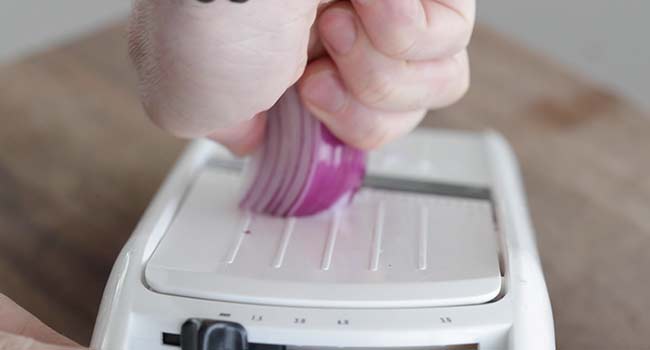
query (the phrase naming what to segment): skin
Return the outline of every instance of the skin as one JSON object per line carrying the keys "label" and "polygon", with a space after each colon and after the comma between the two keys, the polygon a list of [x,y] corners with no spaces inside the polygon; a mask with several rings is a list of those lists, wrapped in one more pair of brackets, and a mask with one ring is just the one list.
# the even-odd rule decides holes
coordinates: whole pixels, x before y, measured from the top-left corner
{"label": "skin", "polygon": [[79,345],[67,338],[57,333],[5,296],[0,293],[0,349],[5,350],[65,350],[82,349]]}
{"label": "skin", "polygon": [[304,104],[340,138],[351,145],[364,149],[372,149],[409,132],[420,122],[427,110],[448,106],[463,96],[469,86],[469,70],[466,49],[473,28],[475,12],[475,0],[360,0],[338,1],[304,0],[275,0],[253,1],[241,4],[218,0],[207,4],[189,0],[136,0],[129,30],[130,54],[140,77],[142,102],[147,113],[155,123],[176,136],[190,138],[206,136],[224,144],[237,154],[248,154],[261,142],[264,133],[265,113],[291,85],[296,84]]}

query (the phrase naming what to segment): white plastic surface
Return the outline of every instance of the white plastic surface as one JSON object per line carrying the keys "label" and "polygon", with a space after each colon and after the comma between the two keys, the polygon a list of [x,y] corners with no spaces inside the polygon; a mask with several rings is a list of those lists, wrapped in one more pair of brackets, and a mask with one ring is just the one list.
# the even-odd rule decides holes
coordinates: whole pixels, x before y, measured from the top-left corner
{"label": "white plastic surface", "polygon": [[370,153],[368,169],[369,173],[400,178],[424,181],[431,181],[450,184],[490,187],[492,182],[490,165],[484,140],[472,133],[452,132],[434,133],[417,131],[406,137],[391,143],[376,151]]}
{"label": "white plastic surface", "polygon": [[216,167],[207,167],[198,177],[166,234],[146,268],[146,281],[154,290],[163,293],[225,301],[292,306],[361,308],[416,307],[475,304],[491,301],[502,289],[491,205],[490,201],[363,189],[346,209],[308,218],[291,219],[275,218],[242,212],[238,208],[240,175]]}

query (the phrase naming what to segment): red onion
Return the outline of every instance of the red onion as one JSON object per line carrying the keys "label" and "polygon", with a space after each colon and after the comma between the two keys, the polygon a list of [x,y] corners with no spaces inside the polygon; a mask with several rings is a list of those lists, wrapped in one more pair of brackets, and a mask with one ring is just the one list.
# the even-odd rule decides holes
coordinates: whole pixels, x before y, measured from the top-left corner
{"label": "red onion", "polygon": [[267,127],[264,146],[252,157],[249,170],[251,178],[239,206],[243,209],[275,216],[310,216],[326,210],[339,203],[347,203],[361,186],[365,173],[366,157],[365,152],[346,145],[335,136],[303,106],[295,87],[291,87],[267,113]]}

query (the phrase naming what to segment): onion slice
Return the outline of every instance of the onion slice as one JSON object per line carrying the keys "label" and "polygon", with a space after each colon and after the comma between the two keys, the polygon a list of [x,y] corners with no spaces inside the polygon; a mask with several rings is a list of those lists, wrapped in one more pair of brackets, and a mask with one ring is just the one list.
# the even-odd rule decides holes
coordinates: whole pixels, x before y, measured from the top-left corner
{"label": "onion slice", "polygon": [[245,173],[252,175],[253,179],[246,179],[250,186],[240,202],[240,207],[250,209],[255,209],[261,198],[264,189],[268,187],[269,177],[274,176],[275,167],[275,163],[269,163],[274,159],[270,156],[278,152],[276,143],[278,130],[277,124],[273,124],[267,123],[265,139],[266,141],[263,148],[259,149],[248,163]]}
{"label": "onion slice", "polygon": [[283,178],[281,175],[286,172],[287,154],[283,150],[285,141],[279,136],[287,120],[278,119],[277,123],[268,124],[269,130],[269,154],[273,154],[277,157],[270,157],[265,161],[269,164],[266,168],[260,166],[261,171],[260,175],[267,180],[261,182],[263,185],[260,190],[258,195],[253,204],[253,210],[257,212],[264,212],[266,207],[269,205],[280,186]]}
{"label": "onion slice", "polygon": [[[286,136],[280,141],[282,146],[280,158],[285,157],[284,167],[285,173],[289,176],[278,176],[281,184],[273,195],[272,199],[264,210],[264,212],[275,212],[282,203],[286,201],[287,191],[295,180],[297,168],[299,165],[300,158],[303,147],[294,147],[293,142],[301,137],[303,120],[300,116],[300,105],[283,103],[279,105],[277,109],[273,110],[274,114],[287,116],[288,118],[281,118],[274,116],[282,124],[281,128],[282,132]],[[286,94],[296,93],[296,90],[290,90]],[[294,122],[289,122],[289,118],[298,119]]]}
{"label": "onion slice", "polygon": [[263,149],[258,151],[251,160],[253,168],[251,174],[254,178],[249,180],[239,207],[243,209],[275,216],[308,216],[320,213],[343,201],[350,201],[361,185],[365,175],[366,153],[345,144],[334,135],[303,106],[295,87],[291,87],[267,113],[267,127]]}

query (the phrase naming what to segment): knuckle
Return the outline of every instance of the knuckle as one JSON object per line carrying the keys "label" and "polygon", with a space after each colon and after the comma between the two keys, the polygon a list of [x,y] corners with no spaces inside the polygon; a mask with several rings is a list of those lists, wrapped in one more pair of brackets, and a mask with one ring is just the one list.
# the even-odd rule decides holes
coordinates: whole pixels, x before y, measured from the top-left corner
{"label": "knuckle", "polygon": [[459,84],[457,84],[450,92],[448,96],[446,97],[441,106],[442,107],[446,107],[454,104],[461,100],[466,94],[467,93],[469,88],[469,84],[463,83]]}
{"label": "knuckle", "polygon": [[410,57],[416,55],[418,47],[418,42],[417,37],[413,35],[407,36],[396,36],[392,38],[385,40],[380,41],[381,50],[387,55],[396,58],[401,58]]}
{"label": "knuckle", "polygon": [[367,151],[373,150],[378,148],[382,146],[391,140],[392,130],[385,125],[385,123],[378,121],[377,123],[373,123],[368,130],[364,132],[355,134],[349,142],[354,146],[362,150]]}
{"label": "knuckle", "polygon": [[452,93],[452,103],[457,101],[461,99],[468,91],[470,86],[470,70],[469,65],[466,60],[464,60],[457,65],[456,84],[455,82],[454,87]]}
{"label": "knuckle", "polygon": [[469,67],[464,61],[463,63],[459,62],[454,70],[454,72],[441,87],[437,96],[437,103],[433,104],[439,108],[442,108],[454,104],[464,97],[468,91],[470,86],[470,80]]}
{"label": "knuckle", "polygon": [[383,131],[377,133],[374,137],[370,137],[363,146],[363,149],[368,151],[377,149],[389,142],[391,139],[390,134],[387,130],[383,130]]}
{"label": "knuckle", "polygon": [[378,105],[385,103],[390,100],[395,93],[396,86],[388,75],[383,72],[375,71],[368,74],[366,83],[358,93],[358,99],[372,107]]}
{"label": "knuckle", "polygon": [[444,21],[436,22],[429,27],[429,35],[432,42],[444,43],[438,50],[437,55],[441,56],[448,55],[453,55],[465,49],[469,45],[473,31],[473,25],[463,18],[459,18],[449,24],[449,21]]}
{"label": "knuckle", "polygon": [[469,90],[470,84],[470,76],[469,72],[465,74],[465,76],[461,79],[461,83],[460,83],[456,93],[456,100],[458,100],[465,96]]}
{"label": "knuckle", "polygon": [[456,38],[456,43],[455,52],[459,52],[463,50],[469,46],[473,32],[473,26],[468,23],[464,24],[458,31]]}

